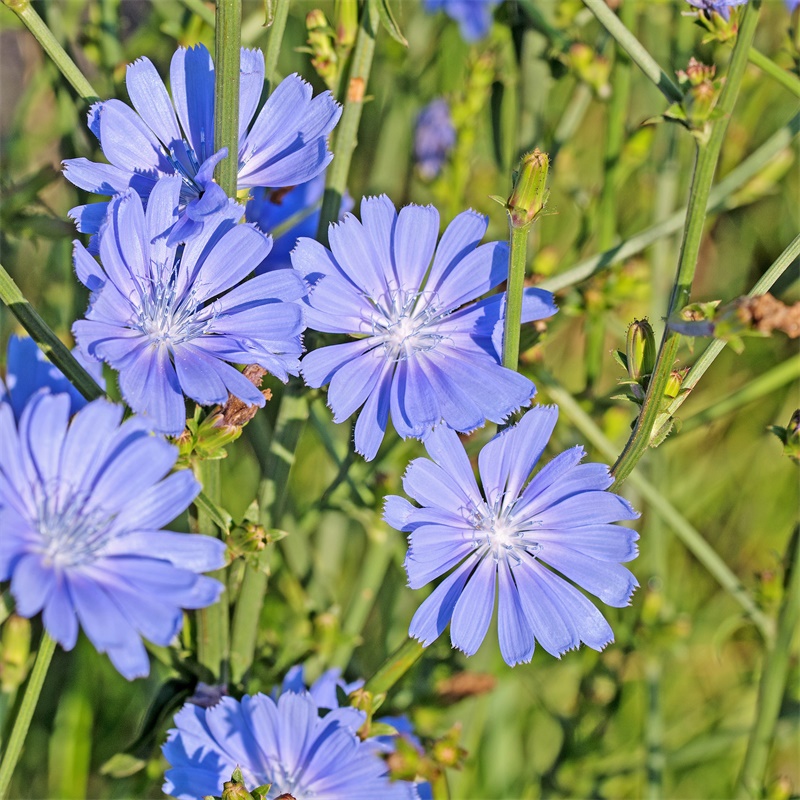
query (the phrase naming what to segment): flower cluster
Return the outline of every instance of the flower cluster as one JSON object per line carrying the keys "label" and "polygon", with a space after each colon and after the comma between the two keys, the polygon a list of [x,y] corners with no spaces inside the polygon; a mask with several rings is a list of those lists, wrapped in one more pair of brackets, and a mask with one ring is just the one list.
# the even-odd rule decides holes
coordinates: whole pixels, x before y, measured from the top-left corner
{"label": "flower cluster", "polygon": [[298,798],[314,797],[318,800],[362,799],[415,800],[419,797],[414,782],[390,780],[386,763],[380,754],[385,751],[385,744],[372,738],[360,739],[357,732],[366,719],[366,713],[349,706],[340,707],[336,693],[339,684],[346,691],[356,686],[345,686],[334,669],[328,672],[307,691],[300,668],[293,668],[279,692],[243,697],[240,702],[226,696],[209,709],[187,704],[175,717],[176,728],[170,731],[162,752],[171,766],[165,776],[164,792],[181,800],[194,800],[199,797],[218,794],[238,765],[248,788],[270,784],[268,800],[287,795]]}

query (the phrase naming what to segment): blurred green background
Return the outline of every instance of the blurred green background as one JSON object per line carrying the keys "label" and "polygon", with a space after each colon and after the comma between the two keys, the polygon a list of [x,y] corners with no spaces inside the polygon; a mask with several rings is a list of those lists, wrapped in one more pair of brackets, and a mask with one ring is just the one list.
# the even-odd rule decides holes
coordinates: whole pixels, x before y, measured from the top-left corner
{"label": "blurred green background", "polygon": [[[686,203],[694,150],[691,135],[675,124],[642,125],[665,110],[665,102],[577,0],[534,0],[500,5],[491,35],[473,46],[462,42],[456,23],[411,1],[392,4],[408,49],[381,31],[348,189],[355,199],[384,191],[396,204],[433,202],[446,222],[468,206],[490,216],[489,239],[506,237],[505,212],[489,195],[507,195],[518,154],[536,145],[552,156],[550,208],[531,236],[529,276],[551,277],[667,217]],[[384,709],[409,714],[422,737],[438,738],[459,724],[465,762],[447,773],[452,798],[723,798],[731,796],[753,720],[765,645],[754,624],[628,483],[623,491],[642,512],[640,556],[631,566],[641,585],[628,609],[604,609],[617,638],[601,655],[585,648],[556,660],[538,649],[531,664],[509,669],[501,660],[494,630],[476,657],[465,659],[442,637],[396,688]],[[380,521],[383,495],[399,492],[404,465],[423,448],[390,435],[375,463],[352,455],[350,424],[333,425],[321,392],[310,392],[311,414],[301,438],[281,528],[290,533],[270,554],[269,594],[262,616],[257,664],[246,684],[247,691],[268,690],[293,663],[305,662],[311,679],[335,663],[351,678],[369,676],[402,639],[423,595],[405,587],[403,536]],[[795,380],[717,415],[716,405],[769,371],[799,358],[796,345],[779,336],[749,340],[742,355],[725,349],[680,411],[685,426],[637,467],[704,537],[771,618],[781,603],[785,554],[799,509],[797,470],[767,426],[786,425],[800,400]],[[58,173],[62,158],[103,158],[85,124],[86,109],[10,10],[0,10],[0,256],[24,293],[65,342],[88,299],[72,274],[70,207],[95,199],[71,187]],[[144,715],[154,702],[181,701],[187,687],[169,667],[155,661],[150,679],[128,684],[83,638],[72,653],[56,653],[11,794],[29,798],[159,797],[164,764],[158,749],[170,721]],[[525,369],[540,387],[540,401],[551,401],[540,377],[545,367],[621,451],[636,409],[612,398],[622,374],[609,352],[624,347],[626,325],[647,315],[660,335],[677,258],[678,238],[673,236],[557,295],[561,310],[524,355]],[[213,44],[213,31],[190,6],[176,0],[56,0],[34,4],[102,96],[125,99],[125,64],[145,54],[165,76],[176,45]],[[800,185],[796,143],[782,151],[707,223],[693,298],[729,300],[747,291],[798,232]],[[685,3],[623,0],[630,26],[669,74],[684,67],[692,55],[724,72],[731,47],[705,42]],[[717,181],[797,114],[797,98],[751,65],[729,128]],[[274,384],[276,400],[258,415],[223,463],[223,503],[238,520],[254,497],[282,386]],[[771,754],[765,793],[776,800],[800,793],[800,744],[797,726],[800,691],[796,650]],[[439,178],[425,183],[413,167],[414,119],[424,104],[441,95],[450,103],[458,137],[456,148]],[[296,71],[323,90],[306,51],[305,14],[319,7],[333,20],[333,3],[293,2],[278,67],[283,75]],[[766,1],[755,45],[781,65],[791,69],[796,51],[784,2]],[[0,666],[1,711],[9,711],[26,659],[6,643]],[[266,47],[262,3],[245,3],[243,38],[248,46]],[[581,442],[601,461],[563,409],[549,455]],[[799,300],[796,263],[772,291],[787,303]],[[448,681],[463,671],[494,676],[468,681],[462,697]],[[17,328],[12,316],[0,308],[0,344]],[[619,157],[610,159],[606,144],[610,129],[622,135]],[[690,365],[704,343],[681,348],[680,365]],[[490,426],[469,438],[474,452],[493,434]],[[141,735],[127,760],[106,763]]]}

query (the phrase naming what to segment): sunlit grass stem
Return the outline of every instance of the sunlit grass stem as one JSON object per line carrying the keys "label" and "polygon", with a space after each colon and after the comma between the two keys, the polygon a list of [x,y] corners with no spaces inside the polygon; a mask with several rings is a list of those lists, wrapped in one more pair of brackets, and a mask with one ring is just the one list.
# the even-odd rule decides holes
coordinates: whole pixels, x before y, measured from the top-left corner
{"label": "sunlit grass stem", "polygon": [[[677,272],[665,317],[669,318],[689,301],[702,238],[711,188],[727,126],[736,101],[747,64],[747,57],[756,29],[760,8],[760,0],[753,0],[745,9],[729,69],[718,103],[719,116],[714,123],[708,142],[699,142]],[[613,468],[616,488],[627,478],[648,448],[655,421],[661,410],[661,402],[677,353],[680,336],[666,327],[652,378],[648,386],[641,412],[633,433]],[[596,0],[583,0],[588,3]]]}
{"label": "sunlit grass stem", "polygon": [[755,48],[751,47],[748,56],[751,63],[779,83],[798,98],[800,98],[800,79],[793,73],[781,67],[768,57]]}
{"label": "sunlit grass stem", "polygon": [[334,158],[328,170],[319,223],[316,238],[324,244],[328,244],[328,225],[338,218],[342,198],[346,190],[352,157],[357,144],[358,130],[374,55],[375,43],[379,22],[377,3],[368,2],[363,5],[361,19],[354,48],[342,116],[335,131],[333,148]]}
{"label": "sunlit grass stem", "polygon": [[792,657],[791,648],[800,619],[800,526],[797,526],[791,536],[786,559],[786,575],[783,600],[779,614],[777,635],[773,645],[766,654],[759,687],[755,721],[751,731],[745,758],[736,793],[737,800],[753,800],[764,796],[765,773],[786,686]]}
{"label": "sunlit grass stem", "polygon": [[[604,252],[586,259],[556,275],[546,278],[537,285],[541,288],[555,292],[577,284],[608,268],[641,252],[654,243],[679,231],[685,225],[688,208],[684,208],[667,218],[629,237],[618,245]],[[731,197],[760,173],[765,166],[788,146],[800,131],[800,114],[797,114],[742,162],[728,173],[711,191],[709,197],[708,213],[719,212],[729,207]]]}
{"label": "sunlit grass stem", "polygon": [[656,86],[670,103],[681,102],[683,95],[682,91],[659,65],[637,38],[626,26],[618,16],[612,11],[604,0],[583,0],[584,3],[608,32],[629,55],[641,70]]}
{"label": "sunlit grass stem", "polygon": [[99,95],[58,41],[28,0],[3,0],[4,4],[16,14],[40,44],[56,66],[81,98],[88,104],[92,104],[100,99]]}
{"label": "sunlit grass stem", "polygon": [[39,647],[11,733],[7,742],[0,767],[0,798],[7,797],[12,777],[22,751],[23,746],[44,682],[56,645],[55,640],[51,638],[47,632],[43,631]]}
{"label": "sunlit grass stem", "polygon": [[279,80],[279,75],[277,71],[278,60],[282,45],[291,0],[277,0],[275,7],[265,55],[265,72],[267,83],[268,93],[273,92]]}
{"label": "sunlit grass stem", "polygon": [[0,298],[53,364],[57,366],[67,378],[86,399],[92,400],[105,395],[94,379],[75,358],[70,351],[61,341],[24,296],[6,270],[0,265]]}
{"label": "sunlit grass stem", "polygon": [[393,653],[389,656],[370,679],[366,682],[364,689],[374,695],[383,694],[389,691],[421,657],[424,651],[423,645],[415,639],[409,638]]}

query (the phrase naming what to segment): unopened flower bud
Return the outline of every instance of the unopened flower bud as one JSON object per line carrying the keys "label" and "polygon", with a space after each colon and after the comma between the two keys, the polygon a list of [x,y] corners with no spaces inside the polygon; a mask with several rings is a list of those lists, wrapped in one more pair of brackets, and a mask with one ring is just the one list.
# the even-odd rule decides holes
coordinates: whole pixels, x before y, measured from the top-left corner
{"label": "unopened flower bud", "polygon": [[537,149],[522,157],[519,168],[515,175],[513,190],[507,204],[507,209],[512,227],[519,228],[528,226],[532,223],[545,207],[549,193],[546,186],[549,167],[549,156]]}
{"label": "unopened flower bud", "polygon": [[690,368],[683,368],[681,369],[675,369],[671,371],[665,388],[664,395],[665,398],[671,401],[678,397],[681,390],[681,386]]}
{"label": "unopened flower bud", "polygon": [[626,346],[627,371],[631,380],[640,381],[644,377],[652,374],[656,358],[656,348],[654,332],[649,322],[645,320],[634,320],[628,328]]}

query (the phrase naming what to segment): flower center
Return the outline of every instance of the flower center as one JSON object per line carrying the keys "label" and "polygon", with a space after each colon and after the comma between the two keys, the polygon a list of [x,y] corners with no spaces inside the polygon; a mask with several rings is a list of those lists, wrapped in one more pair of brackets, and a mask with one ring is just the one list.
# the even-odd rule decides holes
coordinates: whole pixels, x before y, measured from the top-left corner
{"label": "flower center", "polygon": [[437,331],[437,325],[449,314],[448,310],[439,310],[435,296],[421,292],[407,292],[403,290],[396,290],[383,302],[377,304],[377,313],[372,320],[373,334],[383,345],[387,360],[394,361],[406,360],[418,353],[435,349],[445,337]]}
{"label": "flower center", "polygon": [[67,484],[58,482],[50,487],[38,487],[36,526],[43,540],[42,549],[46,557],[55,565],[61,567],[79,566],[95,560],[99,551],[105,546],[111,537],[112,525],[115,516],[100,508],[89,508],[89,496],[88,492],[76,491]]}
{"label": "flower center", "polygon": [[514,520],[511,513],[512,508],[502,509],[502,498],[499,498],[493,509],[487,505],[473,510],[469,517],[473,530],[472,538],[474,549],[488,549],[495,561],[509,560],[516,564],[520,563],[524,554],[534,554],[544,548],[530,536],[537,524],[537,520]]}
{"label": "flower center", "polygon": [[191,291],[182,298],[178,297],[173,285],[155,281],[141,293],[139,316],[135,324],[153,343],[174,346],[201,336],[207,330],[215,315],[211,307],[202,307],[197,301],[195,292]]}

